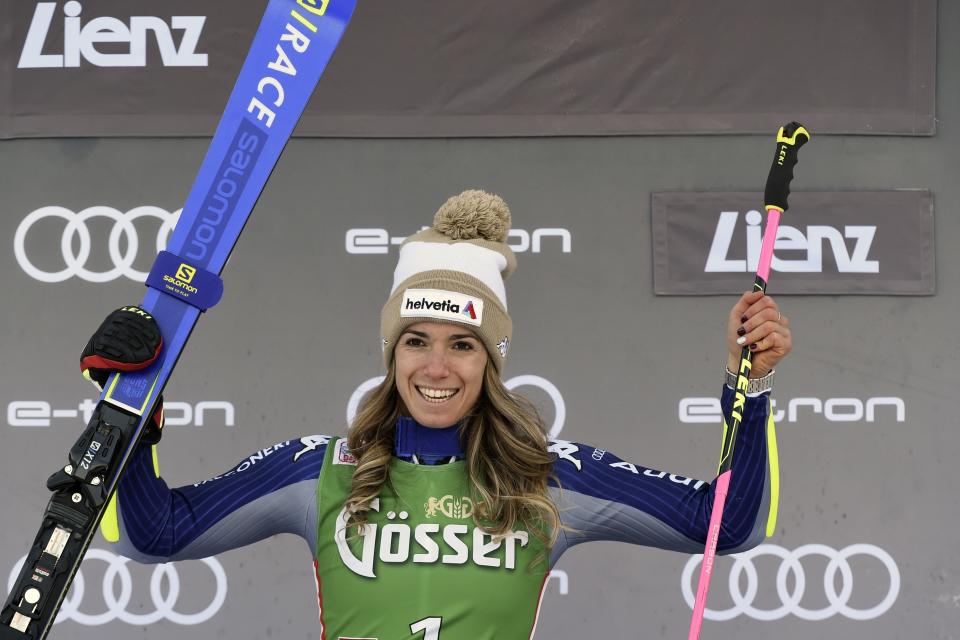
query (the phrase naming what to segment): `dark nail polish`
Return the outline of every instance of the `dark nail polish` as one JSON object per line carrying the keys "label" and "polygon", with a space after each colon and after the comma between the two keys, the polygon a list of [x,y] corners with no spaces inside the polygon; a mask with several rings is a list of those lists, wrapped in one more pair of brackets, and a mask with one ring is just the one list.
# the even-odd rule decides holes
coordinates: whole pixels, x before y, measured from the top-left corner
{"label": "dark nail polish", "polygon": [[746,317],[748,316],[745,315],[741,316],[740,321],[742,323],[746,322],[748,318]]}
{"label": "dark nail polish", "polygon": [[736,332],[738,336],[743,336],[747,333],[746,332],[745,328],[741,326],[742,327],[738,328]]}
{"label": "dark nail polish", "polygon": [[753,343],[749,345],[749,347],[751,351],[755,351],[757,348],[757,343]]}

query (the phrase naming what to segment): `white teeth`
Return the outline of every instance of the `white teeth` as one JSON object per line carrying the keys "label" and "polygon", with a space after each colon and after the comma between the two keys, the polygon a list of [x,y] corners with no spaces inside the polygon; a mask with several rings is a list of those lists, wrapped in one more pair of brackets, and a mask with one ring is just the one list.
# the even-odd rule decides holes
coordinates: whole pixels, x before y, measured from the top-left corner
{"label": "white teeth", "polygon": [[456,394],[458,390],[444,389],[435,389],[423,387],[417,387],[418,391],[429,401],[436,402],[441,402],[446,400]]}

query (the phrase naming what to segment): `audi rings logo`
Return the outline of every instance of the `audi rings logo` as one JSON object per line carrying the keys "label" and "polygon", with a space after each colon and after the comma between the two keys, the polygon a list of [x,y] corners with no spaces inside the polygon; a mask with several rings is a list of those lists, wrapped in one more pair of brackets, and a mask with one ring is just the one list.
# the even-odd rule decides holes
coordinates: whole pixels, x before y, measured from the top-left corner
{"label": "audi rings logo", "polygon": [[[69,619],[86,626],[96,626],[119,620],[131,625],[144,626],[165,619],[180,625],[198,625],[211,619],[220,609],[225,601],[227,593],[227,579],[222,565],[213,557],[200,560],[211,570],[215,581],[215,593],[210,604],[197,613],[182,613],[175,610],[180,593],[181,582],[176,567],[171,563],[155,565],[150,580],[149,591],[154,611],[147,613],[133,613],[129,609],[141,610],[139,606],[131,607],[133,587],[133,579],[128,566],[129,559],[101,549],[89,549],[57,616],[55,624]],[[87,588],[83,570],[91,560],[98,560],[106,563],[107,567],[103,577],[102,596],[107,608],[104,612],[90,614],[79,610]],[[13,588],[25,559],[25,555],[14,567],[8,579],[7,588],[8,594]],[[164,577],[167,583],[166,594],[163,588]]]}
{"label": "audi rings logo", "polygon": [[[861,543],[848,546],[839,551],[822,544],[806,544],[792,551],[776,545],[766,544],[732,556],[734,561],[730,571],[728,583],[734,606],[721,610],[705,609],[706,619],[722,621],[745,615],[758,620],[769,621],[781,619],[791,614],[808,621],[820,621],[838,614],[853,620],[863,621],[880,617],[892,607],[898,596],[900,588],[900,575],[897,565],[889,553],[874,545]],[[889,587],[885,595],[876,606],[861,609],[849,606],[854,584],[853,571],[848,561],[853,556],[864,556],[877,560],[886,570]],[[775,586],[781,605],[773,609],[760,609],[752,605],[760,589],[758,573],[753,560],[760,556],[773,556],[781,560],[776,576]],[[808,556],[826,557],[827,562],[823,577],[823,587],[828,606],[818,609],[811,609],[801,606],[808,578],[799,560]],[[691,557],[684,568],[681,580],[683,596],[691,610],[694,604],[694,582],[702,557],[701,553]],[[746,575],[746,589],[742,592],[740,585],[742,573]],[[793,574],[793,589],[788,587],[788,577]],[[837,592],[836,579],[839,571],[841,586]],[[768,585],[763,585],[765,592],[772,592]]]}
{"label": "audi rings logo", "polygon": [[[22,269],[31,277],[42,282],[52,283],[65,281],[74,276],[92,283],[102,283],[114,280],[123,276],[141,282],[145,280],[148,274],[133,268],[141,243],[133,221],[141,218],[155,218],[161,222],[152,249],[153,253],[163,250],[182,210],[170,212],[155,206],[139,206],[124,213],[112,207],[97,205],[75,212],[60,206],[48,206],[35,210],[25,217],[15,232],[14,245],[15,256]],[[48,218],[59,218],[66,222],[61,234],[59,244],[63,269],[49,271],[40,268],[27,256],[26,244],[32,228],[39,222]],[[108,237],[106,254],[113,266],[103,271],[95,271],[87,268],[93,244],[91,233],[87,223],[93,218],[104,218],[114,223]]]}
{"label": "audi rings logo", "polygon": [[[526,386],[539,388],[551,399],[554,411],[554,419],[549,428],[549,437],[554,438],[561,434],[565,421],[566,411],[564,399],[556,386],[547,379],[534,375],[520,375],[504,381],[504,385],[511,390]],[[354,391],[349,400],[346,412],[347,425],[352,423],[358,409],[359,405],[365,394],[377,386],[384,380],[384,376],[378,376],[365,381]]]}

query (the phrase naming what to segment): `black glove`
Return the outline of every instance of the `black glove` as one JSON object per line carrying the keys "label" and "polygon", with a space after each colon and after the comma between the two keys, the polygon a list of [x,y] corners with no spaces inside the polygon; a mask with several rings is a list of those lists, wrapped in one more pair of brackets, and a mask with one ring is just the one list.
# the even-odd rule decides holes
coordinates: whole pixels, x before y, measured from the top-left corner
{"label": "black glove", "polygon": [[[159,327],[153,317],[141,308],[134,306],[127,306],[110,313],[88,341],[81,355],[81,370],[84,376],[102,391],[104,385],[111,374],[118,371],[125,372],[140,370],[152,364],[158,357],[162,347],[162,338]],[[152,419],[143,435],[142,442],[153,444],[159,441],[163,424],[163,400],[161,395]]]}

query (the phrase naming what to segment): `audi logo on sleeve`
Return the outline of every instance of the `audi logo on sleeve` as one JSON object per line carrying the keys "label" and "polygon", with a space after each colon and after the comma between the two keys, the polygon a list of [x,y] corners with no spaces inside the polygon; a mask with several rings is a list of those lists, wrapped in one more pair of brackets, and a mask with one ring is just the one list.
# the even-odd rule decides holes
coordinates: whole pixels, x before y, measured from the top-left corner
{"label": "audi logo on sleeve", "polygon": [[[164,249],[182,210],[170,212],[155,206],[140,206],[124,212],[108,206],[96,205],[76,212],[61,206],[46,206],[29,213],[17,227],[14,238],[14,251],[17,262],[25,273],[36,280],[47,283],[63,282],[75,277],[93,283],[105,283],[124,277],[140,282],[146,280],[147,272],[135,269],[134,265],[142,250],[152,256]],[[59,247],[58,264],[40,264],[37,256],[29,255],[29,251],[48,246]],[[89,221],[101,218],[113,223],[106,238],[94,238]],[[89,266],[89,262],[104,263],[100,256],[107,256],[107,267],[97,270]],[[142,243],[140,233],[156,227],[158,221],[159,225],[154,235],[145,236]],[[54,222],[63,222],[58,236]],[[148,227],[147,219],[153,219],[153,225]]]}
{"label": "audi logo on sleeve", "polygon": [[[706,619],[724,621],[743,615],[762,621],[778,620],[793,615],[804,620],[819,621],[838,615],[854,620],[861,621],[878,618],[891,609],[899,594],[901,581],[898,567],[891,555],[873,544],[858,543],[837,550],[823,544],[806,544],[792,550],[774,544],[763,544],[740,554],[734,554],[727,585],[734,606],[719,610],[707,608],[704,615]],[[681,588],[686,603],[692,610],[694,603],[694,577],[702,560],[702,553],[689,558],[682,573]],[[885,592],[875,604],[859,608],[851,605],[851,601],[865,602],[860,596],[853,598],[854,587],[874,590],[873,576],[877,576],[876,581]],[[761,578],[755,559],[765,556],[780,560],[774,576],[767,573]],[[871,568],[870,576],[856,576],[849,560],[856,556],[863,556]],[[780,606],[762,609],[754,604],[759,593],[775,593]],[[805,596],[807,587],[822,587],[825,597],[825,603],[815,596]],[[827,563],[822,572],[813,573],[812,567],[821,565],[824,557]],[[809,557],[813,558],[809,572],[802,561]],[[722,589],[723,581],[715,576],[716,589]],[[878,573],[872,570],[878,562],[882,568]]]}
{"label": "audi logo on sleeve", "polygon": [[[149,602],[142,602],[133,597],[134,581],[129,559],[102,549],[89,549],[54,623],[70,620],[85,626],[100,626],[118,620],[134,626],[145,626],[164,620],[186,626],[199,625],[212,619],[223,606],[227,595],[227,578],[223,568],[216,558],[210,557],[199,561],[209,569],[215,584],[212,597],[200,601],[180,596],[182,582],[177,567],[185,565],[169,563],[154,565],[148,585],[137,585],[138,594],[148,587]],[[100,585],[86,580],[84,571],[92,560],[107,564]],[[105,610],[92,612],[85,606],[85,594],[90,590],[105,601]],[[8,593],[14,588],[16,579],[25,560],[25,556],[14,565],[7,582]]]}

